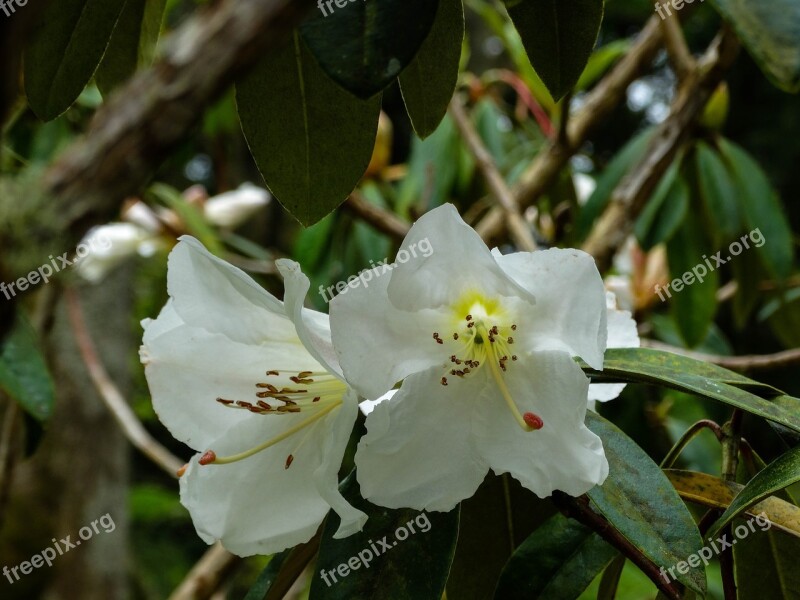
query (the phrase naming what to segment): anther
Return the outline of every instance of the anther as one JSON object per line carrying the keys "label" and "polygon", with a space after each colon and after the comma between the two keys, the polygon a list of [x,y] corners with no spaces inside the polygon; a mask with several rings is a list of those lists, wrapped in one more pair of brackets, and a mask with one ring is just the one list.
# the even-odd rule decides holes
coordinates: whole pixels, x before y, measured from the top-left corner
{"label": "anther", "polygon": [[185,473],[189,466],[189,464],[187,463],[177,470],[177,477],[182,477]]}
{"label": "anther", "polygon": [[517,355],[512,355],[512,358],[511,356],[512,361],[517,361]]}
{"label": "anther", "polygon": [[319,400],[320,402],[321,397],[314,397],[312,401],[314,403],[318,402]]}
{"label": "anther", "polygon": [[473,317],[471,316],[473,315],[469,314],[467,315],[466,316],[466,321],[471,321]]}
{"label": "anther", "polygon": [[447,386],[448,384],[447,379],[446,377],[442,377],[441,380],[441,385],[443,386]]}
{"label": "anther", "polygon": [[234,401],[221,398],[217,398],[216,400],[217,402],[226,406],[230,406],[230,405],[234,404]]}
{"label": "anther", "polygon": [[507,340],[508,344],[513,344],[514,342],[514,341],[513,337],[508,337]]}
{"label": "anther", "polygon": [[459,338],[458,333],[453,333],[453,338],[454,340],[458,340]]}
{"label": "anther", "polygon": [[293,455],[289,454],[286,460],[285,466],[286,467],[284,468],[288,470],[292,464],[294,460],[294,459]]}
{"label": "anther", "polygon": [[272,410],[272,406],[267,403],[263,401],[258,401],[257,403],[259,407],[263,409],[268,411]]}
{"label": "anther", "polygon": [[279,372],[275,370],[269,370],[271,371],[267,371],[266,374],[268,376],[279,376]]}
{"label": "anther", "polygon": [[515,331],[517,329],[517,325],[516,324],[512,324],[511,327],[511,329]]}
{"label": "anther", "polygon": [[198,461],[200,465],[208,465],[213,463],[216,461],[217,457],[214,451],[209,450],[203,454]]}
{"label": "anther", "polygon": [[527,412],[523,414],[523,419],[528,426],[533,430],[541,430],[544,424],[542,418],[535,414],[531,412]]}

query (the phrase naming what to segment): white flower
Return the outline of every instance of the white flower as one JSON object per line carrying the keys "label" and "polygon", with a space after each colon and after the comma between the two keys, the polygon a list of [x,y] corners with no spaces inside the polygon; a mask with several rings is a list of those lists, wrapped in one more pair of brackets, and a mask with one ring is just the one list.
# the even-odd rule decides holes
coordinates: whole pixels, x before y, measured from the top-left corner
{"label": "white flower", "polygon": [[271,554],[309,540],[331,507],[342,517],[337,538],[360,531],[367,516],[350,506],[339,493],[337,475],[357,413],[357,398],[344,382],[332,348],[327,316],[302,307],[310,283],[294,261],[282,260],[278,265],[285,280],[285,303],[277,300],[238,269],[211,255],[198,241],[185,235],[170,255],[168,277],[170,299],[157,319],[146,321],[141,355],[157,414],[173,435],[197,451],[180,479],[181,501],[189,510],[199,535],[209,544],[220,539],[225,547],[238,555]]}
{"label": "white flower", "polygon": [[585,427],[589,381],[572,357],[579,356],[594,369],[602,369],[607,333],[607,307],[603,283],[592,258],[579,250],[549,250],[504,256],[489,251],[476,233],[463,222],[454,207],[446,205],[427,213],[413,226],[402,246],[409,247],[423,239],[431,240],[433,254],[395,265],[389,274],[373,278],[369,288],[357,288],[331,302],[331,322],[334,344],[347,380],[365,397],[376,398],[403,380],[401,389],[391,400],[377,405],[367,419],[368,434],[362,439],[355,457],[363,496],[382,506],[446,511],[475,492],[490,468],[499,474],[508,472],[540,497],[548,496],[556,489],[578,496],[605,480],[609,469],[600,439]]}
{"label": "white flower", "polygon": [[271,199],[270,194],[264,189],[249,183],[243,183],[238,189],[215,196],[206,201],[203,208],[205,217],[209,223],[219,227],[228,228],[234,228],[245,222],[257,211],[268,204]]}
{"label": "white flower", "polygon": [[[158,250],[160,243],[158,235],[132,223],[110,223],[92,229],[84,238],[78,247],[79,252],[76,267],[78,274],[88,281],[95,283],[99,281],[128,258],[137,254],[146,257],[151,256]],[[82,251],[87,252],[83,257],[79,256]]]}

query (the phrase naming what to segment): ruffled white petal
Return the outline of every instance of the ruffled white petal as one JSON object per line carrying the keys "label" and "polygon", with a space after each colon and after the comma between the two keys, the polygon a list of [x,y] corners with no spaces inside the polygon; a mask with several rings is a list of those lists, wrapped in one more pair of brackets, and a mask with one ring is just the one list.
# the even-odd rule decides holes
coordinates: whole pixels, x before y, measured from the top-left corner
{"label": "ruffled white petal", "polygon": [[[629,311],[625,310],[618,310],[616,296],[611,292],[607,292],[608,343],[607,348],[628,348],[639,347],[640,343],[636,323]],[[604,402],[617,398],[624,389],[626,384],[591,384],[589,388],[589,400]]]}
{"label": "ruffled white petal", "polygon": [[525,487],[541,497],[547,497],[556,489],[574,496],[580,495],[604,481],[609,471],[601,440],[584,425],[587,403],[588,380],[578,365],[567,355],[561,352],[544,351],[521,357],[519,361],[511,365],[504,376],[512,397],[521,413],[532,412],[543,418],[544,426],[541,430],[529,432],[523,430],[506,407],[499,390],[495,387],[490,398],[475,405],[473,432],[481,454],[498,474],[508,472]]}
{"label": "ruffled white petal", "polygon": [[356,455],[357,475],[362,495],[373,503],[391,508],[409,507],[418,510],[448,511],[474,493],[488,472],[488,465],[477,453],[470,435],[469,415],[478,395],[465,395],[455,387],[439,385],[440,369],[434,368],[407,378],[399,392],[389,401],[378,404],[367,418],[366,425],[368,432],[361,440]]}
{"label": "ruffled white petal", "polygon": [[532,317],[526,322],[524,336],[519,335],[519,341],[526,344],[526,349],[541,350],[558,350],[568,352],[573,356],[578,356],[595,369],[602,369],[607,336],[607,323],[605,293],[603,283],[592,257],[580,250],[568,249],[550,249],[533,252],[520,252],[504,256],[495,250],[494,257],[506,274],[535,297],[536,303]]}

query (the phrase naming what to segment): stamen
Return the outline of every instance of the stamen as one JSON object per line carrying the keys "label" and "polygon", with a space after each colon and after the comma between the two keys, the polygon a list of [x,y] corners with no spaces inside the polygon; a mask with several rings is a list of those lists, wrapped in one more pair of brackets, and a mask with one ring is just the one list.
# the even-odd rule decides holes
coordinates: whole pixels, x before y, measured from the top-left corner
{"label": "stamen", "polygon": [[526,431],[532,431],[535,429],[529,425],[521,414],[512,398],[498,365],[502,366],[505,371],[505,365],[498,360],[492,360],[492,358],[497,359],[497,355],[494,351],[494,347],[489,346],[491,352],[494,356],[489,358],[489,365],[496,382],[505,400],[508,407],[520,426]]}
{"label": "stamen", "polygon": [[285,469],[288,470],[293,462],[294,460],[294,456],[290,454],[287,457],[285,465]]}
{"label": "stamen", "polygon": [[206,465],[214,463],[217,459],[216,454],[212,450],[208,450],[208,451],[204,453],[198,461],[200,465]]}
{"label": "stamen", "polygon": [[531,412],[526,412],[523,416],[525,423],[533,430],[541,430],[544,424],[541,417]]}

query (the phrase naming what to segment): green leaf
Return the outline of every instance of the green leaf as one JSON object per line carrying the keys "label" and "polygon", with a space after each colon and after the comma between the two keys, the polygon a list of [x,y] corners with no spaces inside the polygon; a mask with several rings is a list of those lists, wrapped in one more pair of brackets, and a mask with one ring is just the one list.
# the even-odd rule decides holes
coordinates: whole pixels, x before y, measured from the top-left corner
{"label": "green leaf", "polygon": [[754,504],[781,490],[800,481],[800,447],[796,447],[782,455],[757,474],[753,478],[741,491],[709,532],[709,536],[714,536],[725,526],[741,513]]}
{"label": "green leaf", "polygon": [[753,232],[758,232],[762,241],[754,247],[773,276],[783,279],[791,275],[794,253],[792,235],[792,231],[778,195],[772,186],[767,175],[753,157],[742,148],[727,140],[720,139],[720,150],[734,176],[739,193],[736,195],[747,227]]}
{"label": "green leaf", "polygon": [[[659,466],[634,442],[615,426],[590,410],[587,414],[587,426],[602,439],[609,465],[609,476],[603,484],[594,488],[587,493],[593,504],[606,519],[650,560],[658,566],[670,566],[682,561],[702,546],[702,538],[691,514]],[[705,594],[706,580],[704,568],[690,568],[688,574],[678,574],[678,581],[701,594]]]}
{"label": "green leaf", "polygon": [[731,23],[737,35],[761,69],[776,86],[788,92],[795,93],[800,91],[800,5],[794,0],[771,0],[767,2],[759,2],[748,0],[710,0],[724,18]]}
{"label": "green leaf", "polygon": [[[238,110],[243,130],[252,154],[270,191],[297,220],[307,226],[317,222],[341,204],[355,187],[368,166],[374,146],[380,109],[380,97],[364,102],[343,90],[327,77],[296,33],[291,43],[281,50],[269,55],[245,78],[237,83],[236,91]],[[355,10],[359,3],[340,10]]]}
{"label": "green leaf", "polygon": [[646,205],[635,225],[634,232],[643,250],[648,251],[657,245],[669,240],[684,221],[688,212],[689,204],[689,187],[685,180],[680,176],[680,159],[677,159],[664,176]]}
{"label": "green leaf", "polygon": [[571,0],[567,2],[560,0],[504,0],[510,17],[519,32],[529,58],[535,70],[547,87],[554,99],[559,100],[575,87],[588,61],[596,42],[603,16],[604,0]]}
{"label": "green leaf", "polygon": [[800,539],[794,538],[771,529],[764,531],[757,529],[753,533],[747,525],[739,524],[737,528],[743,527],[749,531],[746,537],[737,537],[733,551],[737,588],[737,597],[741,600],[783,599],[800,598],[800,571],[797,567],[797,558],[800,554]]}
{"label": "green leaf", "polygon": [[720,244],[728,242],[741,232],[743,226],[736,199],[737,195],[736,185],[733,175],[717,152],[704,142],[699,141],[694,148],[696,170],[699,192],[710,220],[714,223],[715,239],[716,243]]}
{"label": "green leaf", "polygon": [[223,256],[223,247],[215,230],[208,223],[199,209],[189,204],[179,191],[165,184],[155,183],[147,190],[153,196],[164,203],[177,214],[189,233],[197,238],[209,251],[217,256]]}
{"label": "green leaf", "polygon": [[595,371],[584,365],[583,369],[595,382],[604,383],[618,382],[651,384],[669,388],[725,403],[782,425],[796,431],[800,431],[800,400],[784,395],[776,389],[715,365],[673,353],[644,348],[607,349],[602,371]]}
{"label": "green leaf", "polygon": [[495,593],[496,600],[526,600],[537,598],[552,600],[570,600],[578,597],[617,554],[616,550],[590,529],[558,513],[530,535],[516,551],[504,568]]}
{"label": "green leaf", "polygon": [[166,0],[126,0],[125,6],[113,31],[108,47],[95,75],[96,84],[105,97],[116,87],[128,79],[140,68],[149,66],[153,61],[166,6]]}
{"label": "green leaf", "polygon": [[414,59],[399,76],[399,83],[406,108],[414,129],[420,138],[425,139],[436,129],[445,115],[450,101],[456,88],[459,70],[459,64],[464,36],[464,14],[461,0],[439,0],[439,7],[431,31]]}
{"label": "green leaf", "polygon": [[24,63],[24,75],[26,92],[30,106],[36,115],[44,121],[52,120],[67,110],[78,97],[93,75],[102,57],[123,7],[124,3],[104,0],[59,0],[50,3],[41,16],[25,50]]}
{"label": "green leaf", "polygon": [[271,587],[276,580],[283,564],[291,552],[291,550],[286,550],[278,554],[274,555],[270,558],[269,562],[259,575],[256,581],[245,596],[244,600],[264,600]]}
{"label": "green leaf", "polygon": [[717,307],[716,295],[719,277],[718,272],[708,267],[709,263],[705,262],[706,253],[711,253],[704,234],[696,220],[688,218],[667,244],[668,259],[672,280],[664,290],[669,297],[679,330],[688,347],[695,347],[705,339],[713,322]]}
{"label": "green leaf", "polygon": [[375,506],[361,498],[355,470],[342,483],[340,488],[344,497],[356,508],[365,512],[369,517],[363,531],[343,539],[333,539],[341,520],[332,511],[327,518],[309,596],[318,600],[350,600],[355,598],[386,599],[440,600],[444,591],[455,549],[458,533],[459,509],[446,513],[429,513],[406,509],[393,510]]}
{"label": "green leaf", "polygon": [[632,43],[630,39],[623,39],[614,41],[596,50],[591,56],[584,71],[575,87],[579,91],[585,90],[601,79],[605,74],[614,64],[619,59],[623,56],[630,50]]}
{"label": "green leaf", "polygon": [[36,334],[32,326],[18,313],[11,330],[0,347],[0,388],[22,407],[28,413],[39,422],[47,421],[52,414],[54,403],[54,385],[42,354],[39,348]]}
{"label": "green leaf", "polygon": [[325,8],[301,26],[302,36],[324,71],[344,88],[361,98],[370,98],[388,86],[414,58],[431,30],[437,11],[438,0],[384,0],[371,2],[350,0],[344,7],[338,8],[329,1],[322,1]]}

